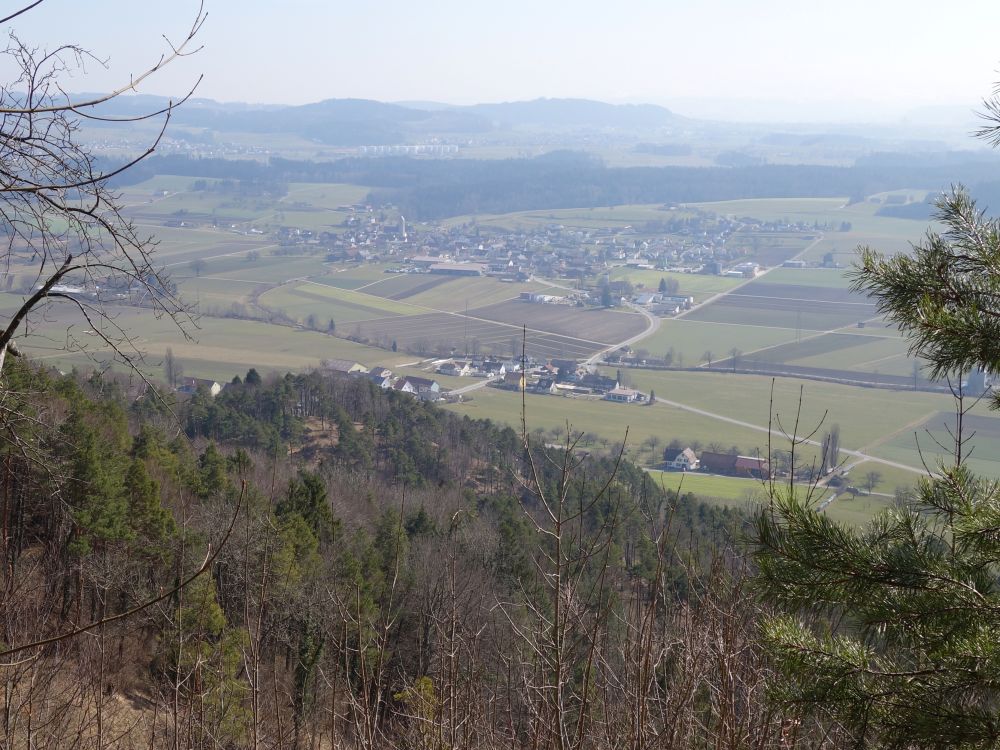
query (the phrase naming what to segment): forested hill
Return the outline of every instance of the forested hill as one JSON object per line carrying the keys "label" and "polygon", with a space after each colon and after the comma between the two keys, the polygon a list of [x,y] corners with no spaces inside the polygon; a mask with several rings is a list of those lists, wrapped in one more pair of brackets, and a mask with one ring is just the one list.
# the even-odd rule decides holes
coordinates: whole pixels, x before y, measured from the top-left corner
{"label": "forested hill", "polygon": [[[166,395],[102,377],[59,376],[9,359],[5,372],[0,510],[4,566],[0,591],[0,649],[6,664],[4,744],[55,747],[175,747],[242,747],[419,746],[423,731],[464,733],[463,747],[521,744],[552,727],[538,723],[537,704],[556,700],[534,677],[541,671],[560,684],[559,712],[546,719],[602,738],[612,725],[652,737],[663,728],[655,716],[638,728],[623,720],[630,708],[617,700],[601,706],[601,725],[580,719],[581,705],[596,713],[591,692],[623,679],[622,665],[654,640],[694,637],[675,604],[704,596],[740,517],[661,490],[637,467],[611,456],[526,451],[511,429],[465,418],[359,380],[312,373],[263,380],[252,370],[213,399],[206,392],[174,405]],[[692,681],[724,679],[710,660],[656,667],[687,676],[656,699],[680,702]],[[706,734],[704,709],[692,701],[684,741]],[[749,664],[755,655],[734,643],[734,656]],[[712,607],[736,606],[722,594]]]}
{"label": "forested hill", "polygon": [[419,159],[406,157],[346,158],[327,163],[272,158],[269,163],[220,159],[193,159],[181,156],[151,157],[129,170],[122,178],[135,183],[159,174],[223,178],[263,183],[313,182],[358,184],[374,188],[368,200],[377,205],[388,203],[396,204],[408,218],[425,220],[477,213],[500,213],[537,209],[781,197],[850,197],[861,201],[867,195],[903,187],[942,191],[958,180],[973,188],[996,180],[996,163],[971,153],[955,160],[925,162],[918,155],[911,160],[868,160],[850,168],[807,165],[758,165],[708,168],[662,167],[611,168],[591,156],[576,152],[555,152],[534,158],[501,160]]}

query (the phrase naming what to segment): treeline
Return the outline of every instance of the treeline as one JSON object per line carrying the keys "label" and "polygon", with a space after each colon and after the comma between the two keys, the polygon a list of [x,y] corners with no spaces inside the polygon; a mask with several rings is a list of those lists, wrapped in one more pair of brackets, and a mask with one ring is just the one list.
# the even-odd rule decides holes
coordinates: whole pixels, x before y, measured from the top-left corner
{"label": "treeline", "polygon": [[193,159],[183,156],[157,156],[145,160],[117,179],[136,183],[159,173],[241,180],[251,184],[303,182],[348,183],[372,187],[368,201],[376,205],[394,204],[409,218],[424,220],[479,213],[503,213],[521,210],[760,198],[848,196],[857,201],[871,194],[905,187],[941,191],[957,180],[974,187],[981,183],[995,182],[995,164],[971,155],[963,162],[923,160],[906,161],[870,159],[850,168],[807,165],[738,165],[714,168],[660,167],[613,168],[588,155],[576,152],[556,152],[531,159],[485,160],[455,159],[417,159],[408,157],[348,158],[326,163],[273,158],[267,163],[221,159]]}
{"label": "treeline", "polygon": [[8,361],[4,376],[0,554],[0,675],[5,696],[0,719],[3,746],[79,748],[586,747],[723,747],[822,744],[824,735],[771,710],[763,692],[772,675],[755,637],[757,609],[748,605],[732,540],[744,518],[663,489],[616,453],[527,449],[513,430],[448,412],[361,380],[314,373],[262,379],[253,369],[213,399],[206,392],[174,404],[163,394],[104,377],[60,376]]}

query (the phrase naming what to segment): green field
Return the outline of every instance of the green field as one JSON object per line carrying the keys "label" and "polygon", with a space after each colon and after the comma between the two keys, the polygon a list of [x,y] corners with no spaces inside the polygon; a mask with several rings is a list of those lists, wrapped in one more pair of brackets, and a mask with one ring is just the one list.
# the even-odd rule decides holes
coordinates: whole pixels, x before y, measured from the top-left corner
{"label": "green field", "polygon": [[[666,319],[662,321],[658,330],[632,346],[636,350],[646,349],[652,356],[663,357],[668,350],[673,349],[675,355],[674,364],[688,366],[696,366],[701,363],[706,352],[711,352],[713,361],[724,359],[733,348],[748,352],[786,342],[796,340],[795,328],[736,325],[686,319]],[[680,363],[677,359],[678,355],[683,359]]]}
{"label": "green field", "polygon": [[541,283],[513,283],[503,282],[491,277],[452,278],[430,274],[406,274],[387,278],[364,289],[365,293],[402,300],[407,303],[441,311],[459,312],[517,298],[521,292],[533,291],[562,296],[566,291],[551,288]]}
{"label": "green field", "polygon": [[378,263],[380,264],[353,264],[349,265],[343,264],[331,264],[328,275],[318,280],[322,283],[346,289],[357,289],[361,287],[385,280],[387,276],[384,271],[390,265]]}
{"label": "green field", "polygon": [[[357,360],[370,367],[378,364],[391,367],[414,359],[401,353],[397,354],[320,333],[254,321],[201,317],[195,327],[189,326],[190,340],[167,318],[156,319],[146,311],[130,308],[113,310],[115,322],[128,330],[134,339],[134,348],[146,357],[145,371],[155,378],[161,377],[159,364],[169,346],[187,374],[226,381],[254,366],[261,371],[283,372],[309,369],[318,365],[322,359],[337,358]],[[23,341],[22,346],[32,357],[65,369],[73,366],[92,367],[92,362],[86,355],[65,353],[66,330],[92,347],[99,362],[108,361],[109,353],[97,338],[84,332],[90,327],[66,305],[50,308],[48,330],[52,331],[51,336],[37,335]]]}
{"label": "green field", "polygon": [[266,292],[259,297],[261,304],[286,313],[295,319],[302,319],[311,314],[324,322],[332,317],[338,324],[389,317],[421,314],[427,311],[405,303],[388,300],[363,293],[329,286],[313,282],[292,282]]}
{"label": "green field", "polygon": [[856,260],[858,246],[869,246],[886,253],[907,252],[912,244],[922,238],[931,224],[925,221],[877,216],[876,212],[882,205],[868,202],[848,205],[846,199],[830,199],[763,199],[691,204],[700,208],[724,215],[749,216],[762,219],[800,221],[808,223],[832,224],[837,227],[844,221],[850,224],[850,231],[827,231],[823,239],[801,257],[805,260],[819,263],[827,253],[833,253],[835,261],[848,267]]}
{"label": "green field", "polygon": [[802,403],[799,434],[804,434],[822,422],[827,430],[831,424],[840,424],[842,448],[860,449],[911,423],[918,423],[932,414],[950,408],[950,397],[933,393],[872,389],[813,381],[720,373],[631,370],[626,372],[636,387],[647,392],[652,388],[659,397],[756,425],[767,427],[770,402],[786,430],[790,430],[795,420],[801,392]]}
{"label": "green field", "polygon": [[850,279],[848,278],[849,268],[803,268],[799,269],[778,267],[768,272],[765,278],[768,283],[772,283],[847,289],[850,285]]}
{"label": "green field", "polygon": [[697,303],[708,297],[730,290],[743,282],[738,279],[720,276],[637,269],[621,266],[612,270],[609,275],[612,280],[627,280],[637,288],[641,285],[644,290],[657,291],[661,279],[677,281],[679,286],[679,294],[694,296]]}
{"label": "green field", "polygon": [[460,216],[441,222],[445,227],[460,226],[475,223],[483,227],[494,227],[511,230],[538,228],[556,224],[568,227],[584,229],[594,229],[631,226],[648,221],[659,221],[693,215],[682,210],[671,210],[661,204],[634,204],[609,207],[558,209],[549,209],[538,211],[527,211],[495,215]]}
{"label": "green field", "polygon": [[[647,465],[658,462],[653,453],[642,446],[651,435],[660,440],[657,455],[667,443],[675,438],[685,441],[700,440],[704,445],[717,440],[726,446],[737,445],[744,451],[766,448],[766,435],[753,429],[727,424],[662,404],[652,406],[616,404],[605,401],[580,398],[526,394],[528,431],[538,428],[548,431],[558,428],[564,430],[568,422],[572,431],[587,433],[611,446],[619,445],[628,433],[629,456]],[[485,388],[472,393],[472,400],[445,407],[473,418],[486,418],[520,428],[521,418],[521,393]]]}
{"label": "green field", "polygon": [[691,492],[702,498],[712,498],[721,500],[746,502],[750,499],[763,497],[764,488],[761,482],[756,480],[707,474],[699,472],[672,472],[649,470],[649,474],[657,485],[667,490],[679,491],[683,493]]}
{"label": "green field", "polygon": [[[243,228],[251,225],[260,228],[287,226],[313,230],[328,230],[341,225],[352,213],[349,209],[337,210],[364,201],[369,189],[363,186],[340,184],[315,184],[295,183],[289,184],[287,194],[277,199],[265,197],[247,197],[229,192],[214,190],[194,191],[195,178],[161,175],[128,188],[126,199],[129,214],[137,219],[138,223],[159,223],[173,219],[192,222],[196,224],[217,223],[221,225],[238,224]],[[207,179],[209,186],[220,181]]]}

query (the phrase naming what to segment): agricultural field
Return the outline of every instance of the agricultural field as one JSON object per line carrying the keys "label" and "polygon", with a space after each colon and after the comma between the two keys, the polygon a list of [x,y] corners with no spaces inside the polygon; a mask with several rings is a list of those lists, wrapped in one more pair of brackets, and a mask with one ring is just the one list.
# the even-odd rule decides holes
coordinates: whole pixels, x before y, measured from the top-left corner
{"label": "agricultural field", "polygon": [[[834,370],[843,371],[843,377],[849,377],[854,373],[865,373],[873,375],[890,375],[912,379],[915,361],[908,354],[908,346],[905,340],[894,332],[883,335],[858,331],[842,331],[823,334],[744,355],[743,360],[752,359],[756,362],[792,365],[798,367],[813,368],[819,373]],[[918,372],[920,383],[926,382],[924,376]]]}
{"label": "agricultural field", "polygon": [[[658,357],[673,349],[675,365],[707,365],[707,352],[712,352],[713,369],[746,369],[907,387],[915,381],[926,385],[926,380],[908,354],[906,343],[894,328],[886,327],[870,297],[851,291],[847,268],[775,268],[757,279],[746,282],[725,295],[661,325],[660,329],[635,345]],[[738,351],[735,364],[730,353]]]}
{"label": "agricultural field", "polygon": [[[163,175],[129,187],[125,195],[129,215],[140,224],[149,223],[159,224],[172,220],[229,227],[235,224],[243,229],[253,227],[260,229],[283,225],[288,225],[316,231],[327,230],[340,226],[353,212],[339,209],[363,201],[369,189],[362,186],[337,184],[289,184],[287,194],[277,199],[253,196],[242,196],[235,192],[218,189],[193,190],[197,178]],[[220,180],[204,180],[210,188],[216,187]]]}
{"label": "agricultural field", "polygon": [[769,284],[814,287],[824,287],[847,290],[850,286],[851,281],[849,277],[850,268],[789,268],[779,267],[770,270],[762,280]]}
{"label": "agricultural field", "polygon": [[461,226],[474,222],[483,227],[494,227],[505,230],[522,230],[543,228],[550,225],[561,225],[568,228],[597,229],[638,225],[644,222],[654,222],[693,216],[691,212],[670,208],[661,204],[636,204],[609,207],[558,209],[549,209],[538,211],[527,211],[495,215],[460,216],[441,222],[444,227]]}
{"label": "agricultural field", "polygon": [[365,263],[361,264],[330,264],[327,275],[315,280],[328,285],[346,289],[358,289],[366,286],[373,285],[386,279],[385,269],[390,267],[390,264],[374,263]]}
{"label": "agricultural field", "polygon": [[792,327],[803,330],[821,331],[834,330],[851,324],[876,318],[878,314],[873,303],[859,296],[851,297],[837,289],[815,287],[752,283],[725,295],[687,315],[685,319],[724,323],[736,323],[763,326]]}
{"label": "agricultural field", "polygon": [[259,303],[272,309],[283,311],[292,318],[301,320],[313,314],[322,323],[333,318],[337,325],[396,316],[419,315],[425,311],[402,302],[388,300],[352,290],[342,289],[310,281],[302,281],[281,285],[260,295]]}
{"label": "agricultural field", "polygon": [[764,488],[759,480],[723,476],[696,472],[684,472],[648,470],[649,475],[658,486],[668,490],[693,493],[701,499],[714,499],[726,501],[739,501],[735,504],[743,505],[750,500],[763,497]]}
{"label": "agricultural field", "polygon": [[[344,327],[349,335],[385,346],[395,340],[399,348],[426,354],[447,354],[451,351],[477,353],[492,353],[509,357],[521,352],[522,330],[520,325],[502,323],[476,317],[474,310],[467,316],[455,313],[430,313],[402,317],[363,321]],[[584,359],[606,346],[586,339],[553,334],[537,329],[528,329],[524,346],[529,356]]]}
{"label": "agricultural field", "polygon": [[523,292],[540,292],[555,296],[564,296],[566,291],[535,282],[502,282],[492,277],[469,277],[459,278],[430,274],[397,274],[363,288],[365,293],[393,300],[402,300],[406,303],[439,311],[457,312],[515,299]]}
{"label": "agricultural field", "polygon": [[841,446],[848,449],[863,450],[888,435],[916,424],[951,406],[950,396],[918,391],[893,391],[795,379],[707,372],[648,371],[636,369],[625,372],[635,387],[645,392],[654,389],[657,397],[765,428],[768,422],[770,404],[786,430],[790,430],[795,420],[801,395],[802,405],[799,417],[799,435],[805,435],[821,424],[821,431],[837,423],[841,428]]}
{"label": "agricultural field", "polygon": [[[414,360],[412,356],[385,351],[321,333],[255,321],[202,317],[187,327],[188,339],[169,318],[157,319],[147,311],[133,308],[114,310],[114,323],[130,331],[134,351],[145,358],[142,369],[155,379],[161,377],[160,364],[167,348],[171,348],[186,374],[226,381],[252,367],[262,372],[286,372],[290,370],[303,370],[318,366],[321,360],[331,358],[353,359],[370,366],[378,364],[390,367]],[[60,305],[49,309],[47,328],[53,332],[50,336],[37,335],[23,341],[22,347],[34,358],[64,369],[74,366],[88,368],[110,362],[111,353],[96,336],[86,333],[90,326],[68,306]],[[66,354],[67,328],[70,335],[90,346],[91,354]],[[0,304],[7,295],[0,294]]]}
{"label": "agricultural field", "polygon": [[656,331],[632,346],[636,352],[646,351],[650,356],[663,357],[669,351],[673,350],[673,364],[677,366],[695,366],[708,361],[706,354],[710,353],[713,362],[726,359],[733,348],[748,352],[796,340],[797,331],[793,328],[716,323],[683,318],[679,319],[664,319]]}
{"label": "agricultural field", "polygon": [[824,238],[801,257],[808,261],[820,261],[827,252],[832,253],[836,262],[848,267],[856,259],[858,246],[869,246],[887,253],[908,251],[912,243],[920,240],[930,226],[927,221],[886,217],[875,215],[882,203],[869,202],[849,204],[845,198],[820,199],[761,199],[692,204],[690,205],[722,215],[747,216],[767,220],[786,220],[799,222],[840,225],[843,221],[851,225],[848,231],[825,232]]}
{"label": "agricultural field", "polygon": [[710,296],[728,291],[744,282],[738,279],[720,276],[638,269],[620,266],[613,269],[609,274],[610,280],[627,280],[637,289],[657,291],[661,279],[677,281],[679,288],[677,293],[692,296],[699,302]]}
{"label": "agricultural field", "polygon": [[[874,447],[873,454],[895,461],[920,464],[925,462],[931,469],[935,469],[942,463],[949,464],[953,461],[955,413],[950,411],[941,411],[909,429]],[[964,434],[971,438],[964,450],[965,459],[972,472],[996,478],[1000,476],[1000,418],[995,413],[966,415],[963,426]]]}
{"label": "agricultural field", "polygon": [[478,307],[468,312],[470,317],[512,325],[519,329],[523,326],[595,344],[602,348],[640,333],[647,327],[646,319],[639,314],[594,308],[581,308],[558,304],[537,304],[515,301],[484,307]]}
{"label": "agricultural field", "polygon": [[[527,421],[529,432],[540,429],[544,432],[564,431],[568,422],[573,433],[585,433],[593,438],[594,444],[604,449],[618,448],[627,435],[628,456],[649,467],[659,463],[663,448],[670,440],[699,441],[704,445],[717,442],[726,447],[737,445],[743,453],[766,449],[766,434],[754,429],[712,420],[691,412],[664,404],[652,406],[633,404],[617,404],[597,399],[525,394]],[[486,418],[520,429],[522,393],[491,388],[484,388],[473,393],[471,399],[444,407],[473,418]],[[656,450],[650,450],[647,442],[651,437],[658,441]]]}

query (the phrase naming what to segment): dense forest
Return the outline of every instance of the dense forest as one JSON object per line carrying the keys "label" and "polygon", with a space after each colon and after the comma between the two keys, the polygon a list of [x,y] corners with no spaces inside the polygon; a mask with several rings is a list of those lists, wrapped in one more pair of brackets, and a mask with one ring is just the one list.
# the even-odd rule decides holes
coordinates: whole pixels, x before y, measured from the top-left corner
{"label": "dense forest", "polygon": [[368,200],[375,205],[393,204],[411,219],[428,220],[475,213],[504,213],[523,210],[782,197],[849,197],[855,199],[904,186],[941,192],[957,180],[974,187],[978,193],[992,197],[996,194],[996,162],[972,152],[943,161],[915,156],[908,160],[868,158],[849,168],[808,165],[745,165],[711,168],[697,167],[607,167],[597,158],[583,153],[563,151],[528,159],[486,160],[456,159],[429,160],[406,157],[347,158],[325,163],[272,158],[268,163],[222,159],[194,159],[184,156],[158,156],[147,159],[117,178],[120,184],[140,182],[157,174],[172,174],[202,178],[238,179],[250,184],[286,184],[290,182],[349,183],[373,187]]}
{"label": "dense forest", "polygon": [[176,404],[165,392],[108,376],[58,375],[18,361],[4,369],[0,601],[3,696],[0,729],[4,747],[117,748],[646,747],[741,746],[751,735],[759,748],[822,741],[822,735],[772,710],[764,697],[769,671],[756,640],[756,608],[747,605],[737,540],[746,519],[659,487],[618,454],[535,448],[508,428],[462,417],[358,379],[311,373],[262,379],[253,369],[214,398],[203,392]]}

